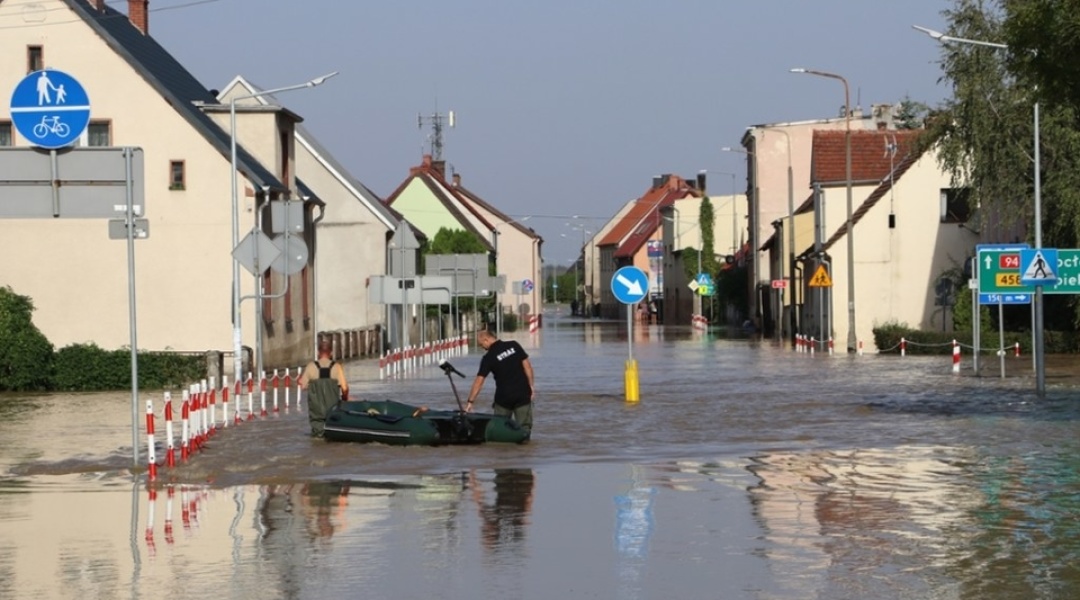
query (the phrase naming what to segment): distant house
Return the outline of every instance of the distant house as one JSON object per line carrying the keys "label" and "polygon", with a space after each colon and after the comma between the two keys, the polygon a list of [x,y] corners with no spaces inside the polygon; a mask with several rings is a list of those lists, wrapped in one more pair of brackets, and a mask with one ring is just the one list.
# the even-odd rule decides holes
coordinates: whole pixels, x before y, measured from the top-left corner
{"label": "distant house", "polygon": [[[962,269],[979,236],[964,225],[973,214],[962,190],[952,188],[950,175],[939,168],[934,148],[922,151],[916,142],[921,131],[852,131],[852,199],[855,342],[851,350],[875,351],[872,328],[891,322],[904,323],[914,328],[951,329],[951,310],[938,304],[938,284],[951,269]],[[818,131],[814,133],[811,181],[820,194],[803,201],[796,214],[796,246],[801,275],[794,298],[799,308],[797,330],[817,339],[832,337],[837,351],[843,352],[849,346],[849,289],[847,239],[847,182],[845,162],[845,135],[843,131]],[[783,263],[785,237],[782,219],[777,232],[764,246],[772,253],[774,269]],[[800,226],[799,219],[814,214],[815,205],[821,214],[820,237],[816,246],[812,227]],[[810,279],[822,265],[832,286],[810,287]],[[778,270],[772,276],[783,279],[788,274]]]}
{"label": "distant house", "polygon": [[[149,17],[146,0],[130,0],[126,16],[102,0],[42,0],[34,14],[42,26],[10,27],[0,38],[0,49],[11,59],[0,65],[0,86],[10,90],[31,71],[52,68],[67,72],[83,83],[91,102],[90,127],[79,143],[94,146],[131,146],[143,149],[145,205],[150,234],[134,243],[138,344],[141,349],[191,352],[232,351],[237,332],[243,346],[254,348],[261,336],[266,366],[296,365],[311,356],[315,333],[311,322],[314,292],[312,263],[308,262],[287,284],[274,276],[263,281],[276,295],[257,307],[254,276],[240,270],[240,322],[232,323],[234,225],[242,237],[254,228],[258,215],[269,218],[268,202],[285,198],[302,202],[307,229],[301,237],[309,248],[315,247],[310,220],[317,217],[318,198],[306,199],[296,176],[293,131],[300,117],[279,106],[245,108],[237,123],[239,189],[238,216],[231,209],[232,169],[227,108],[149,35]],[[5,257],[0,282],[34,299],[36,324],[55,345],[90,342],[109,349],[130,344],[126,244],[109,239],[106,220],[61,219],[1,221],[0,252]],[[18,147],[32,144],[13,130],[9,116],[0,114],[0,140]]]}
{"label": "distant house", "polygon": [[[649,296],[663,303],[663,250],[661,209],[670,205],[683,198],[700,196],[694,184],[672,173],[654,178],[652,185],[644,195],[637,199],[597,243],[595,247],[599,250],[601,315],[605,318],[615,318],[624,313],[623,306],[615,297],[609,286],[601,283],[611,281],[616,270],[624,266],[637,266],[649,276],[650,286]],[[650,246],[654,250],[650,257]]]}
{"label": "distant house", "polygon": [[496,273],[505,277],[506,287],[497,296],[500,312],[514,312],[526,316],[539,313],[542,289],[540,276],[542,239],[534,231],[498,210],[495,206],[461,185],[461,177],[454,177],[450,183],[446,180],[445,162],[425,155],[420,166],[411,168],[409,176],[387,197],[386,204],[399,213],[430,239],[434,237],[440,228],[466,231],[474,234],[495,261]]}

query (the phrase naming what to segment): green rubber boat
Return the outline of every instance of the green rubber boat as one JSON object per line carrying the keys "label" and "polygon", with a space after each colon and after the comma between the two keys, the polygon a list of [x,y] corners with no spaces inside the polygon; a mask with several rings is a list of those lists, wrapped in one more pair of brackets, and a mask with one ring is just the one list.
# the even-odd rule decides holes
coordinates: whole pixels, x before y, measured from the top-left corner
{"label": "green rubber boat", "polygon": [[460,410],[432,410],[391,400],[377,401],[343,401],[329,410],[325,420],[323,436],[327,441],[360,442],[376,442],[395,445],[432,445],[477,444],[489,442],[522,443],[528,440],[530,434],[509,418],[488,413],[465,412]]}

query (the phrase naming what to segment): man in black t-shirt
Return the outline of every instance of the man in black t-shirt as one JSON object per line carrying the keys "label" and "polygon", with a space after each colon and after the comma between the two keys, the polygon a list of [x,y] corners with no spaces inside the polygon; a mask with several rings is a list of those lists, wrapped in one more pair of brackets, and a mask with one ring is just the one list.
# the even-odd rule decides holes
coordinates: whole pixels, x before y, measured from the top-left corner
{"label": "man in black t-shirt", "polygon": [[496,415],[509,416],[527,432],[531,432],[532,422],[532,403],[534,392],[534,374],[528,355],[517,341],[502,341],[486,330],[480,330],[477,335],[477,342],[487,351],[482,358],[476,378],[473,383],[468,398],[466,410],[471,411],[475,400],[479,393],[488,374],[494,374],[496,384],[493,411]]}

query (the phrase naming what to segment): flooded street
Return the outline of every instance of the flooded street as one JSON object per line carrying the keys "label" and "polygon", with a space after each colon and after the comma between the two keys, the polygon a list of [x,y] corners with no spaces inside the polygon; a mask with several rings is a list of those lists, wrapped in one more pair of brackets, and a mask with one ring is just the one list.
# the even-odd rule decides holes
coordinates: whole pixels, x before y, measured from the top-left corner
{"label": "flooded street", "polygon": [[[1009,378],[997,378],[997,358],[989,359],[991,375],[952,374],[950,357],[813,356],[747,340],[729,340],[673,328],[639,327],[632,348],[640,368],[640,403],[623,402],[623,371],[628,352],[625,325],[552,318],[539,335],[512,334],[531,355],[538,382],[531,444],[432,448],[328,443],[308,437],[306,414],[294,409],[219,430],[200,453],[176,468],[162,468],[149,488],[143,468],[132,474],[130,393],[0,397],[0,598],[509,598],[690,599],[1075,598],[1080,592],[1080,396],[1071,379],[1050,377],[1047,398],[1036,398],[1030,358],[1008,359]],[[393,399],[445,410],[457,407],[448,381],[436,366],[407,377],[380,379],[377,362],[362,361],[346,365],[354,398]],[[463,398],[480,359],[476,351],[450,360],[469,378],[454,381]],[[494,385],[487,381],[479,408],[489,407]],[[162,427],[158,426],[158,459],[163,460]]]}

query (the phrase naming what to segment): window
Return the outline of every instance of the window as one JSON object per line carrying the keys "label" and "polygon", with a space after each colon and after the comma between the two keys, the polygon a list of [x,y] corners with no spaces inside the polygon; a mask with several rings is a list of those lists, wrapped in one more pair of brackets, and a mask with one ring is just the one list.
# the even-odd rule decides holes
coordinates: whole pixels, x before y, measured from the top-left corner
{"label": "window", "polygon": [[940,190],[940,221],[943,223],[966,223],[969,219],[971,215],[970,196],[970,188],[949,188]]}
{"label": "window", "polygon": [[185,190],[185,164],[183,160],[174,160],[170,161],[169,176],[169,190]]}
{"label": "window", "polygon": [[112,145],[111,140],[111,125],[109,121],[91,121],[88,126],[87,131],[87,146],[96,146],[107,147]]}
{"label": "window", "polygon": [[45,69],[44,68],[43,53],[43,47],[39,45],[32,45],[27,47],[27,71],[28,73]]}
{"label": "window", "polygon": [[13,140],[12,123],[9,121],[0,121],[0,146],[13,146]]}

